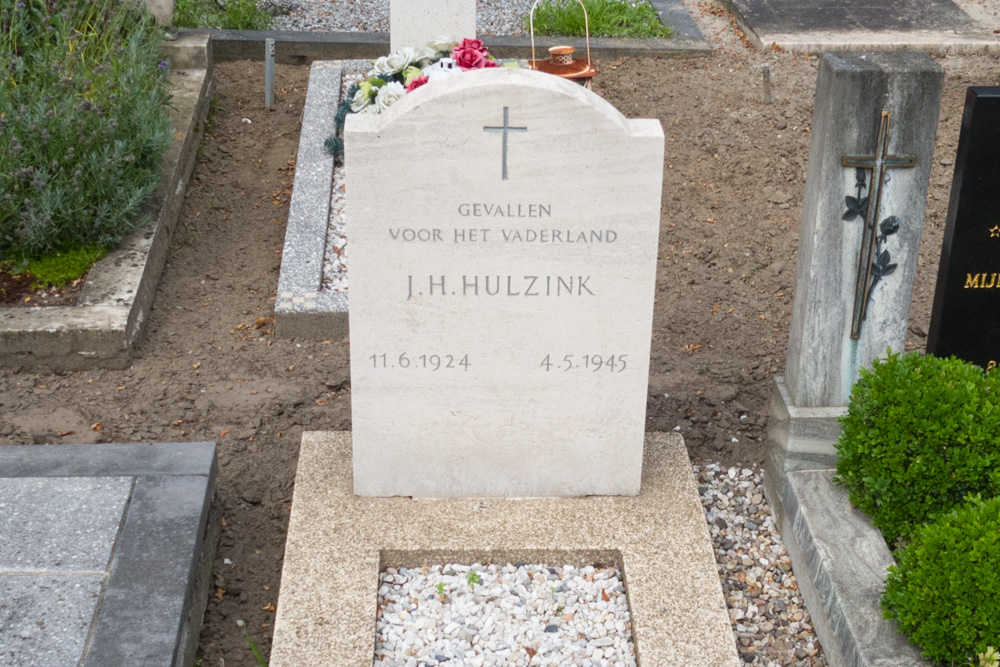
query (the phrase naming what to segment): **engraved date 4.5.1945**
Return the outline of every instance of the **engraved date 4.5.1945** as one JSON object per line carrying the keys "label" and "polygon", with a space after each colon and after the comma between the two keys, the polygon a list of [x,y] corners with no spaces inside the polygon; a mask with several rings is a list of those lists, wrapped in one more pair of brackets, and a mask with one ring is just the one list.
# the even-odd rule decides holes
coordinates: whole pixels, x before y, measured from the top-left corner
{"label": "engraved date 4.5.1945", "polygon": [[562,361],[558,361],[558,354],[554,359],[552,354],[547,354],[539,365],[547,372],[554,370],[561,370],[565,372],[576,370],[584,370],[597,373],[603,369],[607,372],[616,373],[624,372],[627,367],[627,354],[614,354],[606,355],[590,354],[580,355],[568,354],[563,356]]}

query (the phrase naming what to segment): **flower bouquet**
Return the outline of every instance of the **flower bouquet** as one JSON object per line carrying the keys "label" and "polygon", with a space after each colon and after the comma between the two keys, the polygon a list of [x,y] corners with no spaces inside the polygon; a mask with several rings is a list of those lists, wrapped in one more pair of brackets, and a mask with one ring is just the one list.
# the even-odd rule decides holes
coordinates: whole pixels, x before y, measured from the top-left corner
{"label": "flower bouquet", "polygon": [[[352,85],[338,107],[335,117],[335,133],[325,140],[325,148],[338,162],[343,160],[343,142],[342,135],[345,119],[349,113],[380,113],[407,94],[426,84],[442,77],[465,71],[501,66],[489,52],[481,40],[473,39],[454,40],[448,37],[438,37],[422,48],[406,47],[373,61],[372,68],[363,80]],[[517,67],[517,62],[502,65]]]}

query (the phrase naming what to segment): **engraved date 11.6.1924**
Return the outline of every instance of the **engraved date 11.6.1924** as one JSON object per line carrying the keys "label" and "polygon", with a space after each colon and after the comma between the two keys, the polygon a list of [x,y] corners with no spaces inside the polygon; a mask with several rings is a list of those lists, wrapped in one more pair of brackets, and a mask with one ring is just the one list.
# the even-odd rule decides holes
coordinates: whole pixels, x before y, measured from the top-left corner
{"label": "engraved date 11.6.1924", "polygon": [[470,366],[468,354],[457,355],[449,354],[422,354],[416,355],[405,351],[398,354],[385,352],[380,354],[373,354],[368,357],[373,363],[373,367],[377,369],[395,368],[437,371],[454,369],[468,371]]}

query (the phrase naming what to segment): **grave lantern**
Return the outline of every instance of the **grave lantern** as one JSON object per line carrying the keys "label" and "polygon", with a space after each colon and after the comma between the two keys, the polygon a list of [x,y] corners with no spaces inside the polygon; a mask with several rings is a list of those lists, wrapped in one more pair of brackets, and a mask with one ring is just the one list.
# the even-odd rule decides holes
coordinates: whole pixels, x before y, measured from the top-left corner
{"label": "grave lantern", "polygon": [[579,83],[589,90],[592,86],[592,81],[597,72],[596,68],[592,65],[589,40],[589,21],[586,10],[582,0],[578,0],[584,15],[586,44],[587,53],[585,59],[574,58],[575,48],[567,45],[552,46],[548,50],[551,58],[544,60],[536,59],[533,18],[534,11],[539,0],[534,0],[529,15],[529,20],[532,54],[532,58],[528,62],[530,69],[562,77]]}

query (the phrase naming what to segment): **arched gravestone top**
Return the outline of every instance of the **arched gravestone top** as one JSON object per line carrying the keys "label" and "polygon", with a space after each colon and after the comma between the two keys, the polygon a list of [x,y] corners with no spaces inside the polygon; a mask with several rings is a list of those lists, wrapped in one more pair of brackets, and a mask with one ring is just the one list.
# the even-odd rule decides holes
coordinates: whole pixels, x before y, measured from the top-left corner
{"label": "arched gravestone top", "polygon": [[355,491],[362,495],[465,496],[564,496],[639,492],[662,178],[664,136],[657,120],[630,120],[597,95],[573,83],[533,71],[498,68],[457,74],[414,91],[381,115],[350,115],[345,133],[351,296],[350,314]]}

